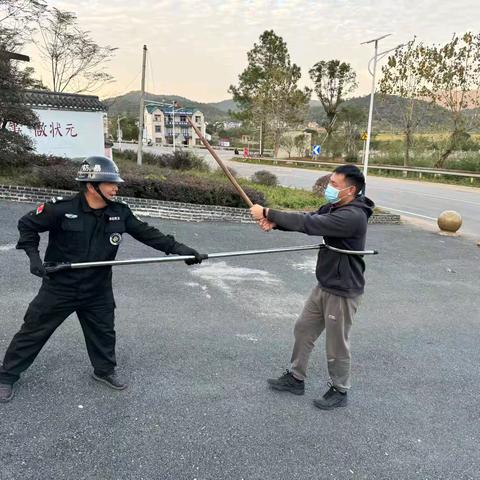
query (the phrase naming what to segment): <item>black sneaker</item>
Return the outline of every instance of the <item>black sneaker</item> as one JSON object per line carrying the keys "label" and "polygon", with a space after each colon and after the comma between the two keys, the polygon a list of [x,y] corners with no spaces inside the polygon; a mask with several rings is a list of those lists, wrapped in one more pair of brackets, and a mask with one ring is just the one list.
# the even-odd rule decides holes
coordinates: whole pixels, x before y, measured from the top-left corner
{"label": "black sneaker", "polygon": [[329,384],[330,387],[328,391],[324,394],[322,398],[313,401],[314,405],[318,408],[324,410],[331,410],[338,407],[345,407],[347,404],[347,392],[341,392],[334,387],[333,385]]}
{"label": "black sneaker", "polygon": [[0,384],[0,403],[7,403],[13,399],[14,395],[14,390],[13,385],[9,384]]}
{"label": "black sneaker", "polygon": [[127,388],[127,384],[121,381],[118,377],[116,373],[113,373],[109,375],[104,376],[100,376],[93,373],[92,376],[96,381],[103,383],[109,387],[116,390],[123,390]]}
{"label": "black sneaker", "polygon": [[291,372],[287,369],[285,373],[281,377],[277,379],[268,379],[267,381],[270,387],[275,390],[283,391],[287,391],[296,395],[304,395],[305,391],[304,381],[299,380],[295,378]]}

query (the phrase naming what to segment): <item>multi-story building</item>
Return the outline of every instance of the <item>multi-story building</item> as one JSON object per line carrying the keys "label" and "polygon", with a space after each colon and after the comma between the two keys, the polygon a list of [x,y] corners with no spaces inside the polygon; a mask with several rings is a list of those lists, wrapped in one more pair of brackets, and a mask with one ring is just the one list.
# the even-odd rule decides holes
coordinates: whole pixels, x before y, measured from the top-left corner
{"label": "multi-story building", "polygon": [[157,145],[173,145],[175,135],[175,144],[178,146],[192,146],[201,145],[201,141],[190,124],[186,121],[188,116],[205,137],[205,123],[204,114],[198,110],[186,108],[174,108],[171,106],[162,106],[151,104],[145,106],[145,115],[144,119],[145,125],[145,142]]}

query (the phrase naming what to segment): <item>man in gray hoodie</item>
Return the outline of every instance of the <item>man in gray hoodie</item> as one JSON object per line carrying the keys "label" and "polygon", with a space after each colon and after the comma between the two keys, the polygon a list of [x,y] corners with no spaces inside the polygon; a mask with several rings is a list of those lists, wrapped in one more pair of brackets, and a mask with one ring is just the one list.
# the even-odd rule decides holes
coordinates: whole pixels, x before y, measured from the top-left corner
{"label": "man in gray hoodie", "polygon": [[[316,270],[317,284],[313,289],[294,328],[295,341],[291,361],[291,367],[279,379],[269,379],[268,384],[272,389],[286,391],[299,395],[304,395],[304,383],[309,357],[315,342],[322,332],[326,330],[326,349],[328,370],[330,377],[329,390],[319,399],[313,401],[316,407],[326,410],[347,405],[347,392],[350,388],[351,357],[349,336],[354,316],[360,303],[365,283],[364,276],[365,264],[362,256],[339,253],[328,249],[320,249],[318,256]],[[252,216],[258,221],[263,230],[268,231],[272,229],[301,232],[312,236],[323,236],[326,244],[340,249],[362,251],[365,247],[368,217],[373,213],[374,203],[363,195],[365,180],[361,171],[354,165],[342,165],[334,170],[324,196],[328,203],[313,213],[290,213],[266,208],[255,204],[251,209]]]}

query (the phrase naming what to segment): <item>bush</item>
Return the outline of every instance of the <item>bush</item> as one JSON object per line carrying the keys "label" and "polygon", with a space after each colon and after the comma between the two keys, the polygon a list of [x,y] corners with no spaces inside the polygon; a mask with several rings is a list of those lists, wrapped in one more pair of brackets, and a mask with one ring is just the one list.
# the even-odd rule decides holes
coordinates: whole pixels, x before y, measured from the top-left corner
{"label": "bush", "polygon": [[267,198],[268,204],[271,208],[300,210],[306,211],[317,210],[321,205],[325,203],[324,199],[318,198],[314,193],[301,189],[297,189],[279,186],[271,187],[258,184],[255,188],[258,188],[265,196]]}
{"label": "bush", "polygon": [[[150,176],[147,178],[132,174],[122,175],[126,183],[120,186],[119,195],[129,197],[144,198],[209,205],[217,205],[246,208],[246,206],[236,190],[229,183],[191,175],[165,171],[165,175],[161,177]],[[43,186],[52,188],[72,190],[78,190],[78,184],[74,179],[78,170],[78,164],[73,164],[66,166],[52,166],[41,169],[37,174]],[[244,189],[254,203],[266,204],[265,196],[260,192],[248,187]]]}
{"label": "bush", "polygon": [[313,187],[312,190],[314,194],[320,197],[324,197],[325,190],[327,187],[331,177],[331,174],[328,174],[318,178]]}
{"label": "bush", "polygon": [[[164,168],[169,168],[175,170],[192,170],[209,171],[209,167],[206,161],[187,150],[177,150],[173,153],[161,154],[155,154],[148,152],[143,152],[143,163],[147,165],[153,165]],[[137,153],[131,150],[119,151],[114,149],[114,158],[118,158],[136,163],[137,157]]]}
{"label": "bush", "polygon": [[266,170],[261,170],[254,173],[251,178],[252,182],[263,185],[268,186],[274,186],[278,185],[278,180],[275,174],[272,173]]}

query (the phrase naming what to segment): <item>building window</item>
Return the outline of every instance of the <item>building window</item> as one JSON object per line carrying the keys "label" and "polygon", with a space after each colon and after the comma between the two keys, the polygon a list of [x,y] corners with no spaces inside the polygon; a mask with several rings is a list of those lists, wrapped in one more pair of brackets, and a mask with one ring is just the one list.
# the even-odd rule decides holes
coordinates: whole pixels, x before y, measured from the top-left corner
{"label": "building window", "polygon": [[197,123],[201,123],[201,116],[195,116],[195,122]]}
{"label": "building window", "polygon": [[155,115],[154,118],[155,121],[161,121],[161,115]]}
{"label": "building window", "polygon": [[156,125],[155,128],[155,132],[157,133],[161,133],[162,130],[160,125]]}
{"label": "building window", "polygon": [[155,141],[156,144],[162,144],[162,138],[156,138]]}
{"label": "building window", "polygon": [[180,122],[185,122],[187,121],[186,116],[187,115],[180,115]]}

